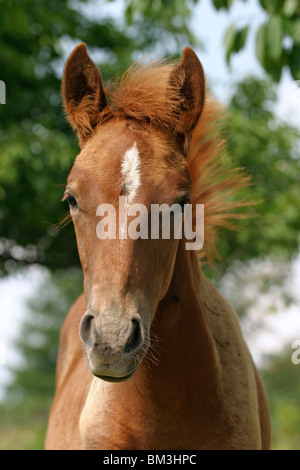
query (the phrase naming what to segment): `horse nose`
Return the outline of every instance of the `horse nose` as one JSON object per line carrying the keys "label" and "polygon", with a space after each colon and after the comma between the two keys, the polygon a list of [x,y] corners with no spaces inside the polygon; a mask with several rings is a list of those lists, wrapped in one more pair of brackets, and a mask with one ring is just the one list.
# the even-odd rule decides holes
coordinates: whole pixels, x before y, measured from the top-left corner
{"label": "horse nose", "polygon": [[142,331],[140,318],[136,317],[132,317],[129,321],[117,318],[108,320],[104,317],[101,322],[101,316],[98,318],[86,312],[82,318],[80,325],[80,337],[83,343],[90,351],[93,350],[98,349],[100,354],[108,355],[110,353],[116,353],[130,355],[142,345]]}

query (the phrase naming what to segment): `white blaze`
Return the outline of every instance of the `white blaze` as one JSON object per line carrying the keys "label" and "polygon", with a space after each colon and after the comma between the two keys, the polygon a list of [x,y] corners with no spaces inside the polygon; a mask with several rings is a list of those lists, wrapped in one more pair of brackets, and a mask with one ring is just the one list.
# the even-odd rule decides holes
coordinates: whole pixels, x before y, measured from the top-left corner
{"label": "white blaze", "polygon": [[133,200],[140,185],[140,173],[139,169],[140,163],[140,157],[136,142],[134,142],[133,146],[125,152],[123,157],[121,171],[123,178],[123,186],[126,191],[128,198],[129,204]]}

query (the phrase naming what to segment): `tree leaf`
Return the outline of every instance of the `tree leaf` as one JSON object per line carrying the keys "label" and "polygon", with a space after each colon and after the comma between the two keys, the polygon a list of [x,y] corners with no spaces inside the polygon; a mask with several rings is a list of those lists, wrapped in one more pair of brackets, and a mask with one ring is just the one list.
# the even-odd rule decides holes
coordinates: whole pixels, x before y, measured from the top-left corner
{"label": "tree leaf", "polygon": [[266,24],[262,24],[259,28],[257,32],[256,41],[256,55],[259,62],[262,66],[262,67],[266,69],[267,64],[266,59],[267,37],[267,26]]}
{"label": "tree leaf", "polygon": [[271,14],[280,12],[284,6],[285,0],[260,0],[260,4],[267,12]]}
{"label": "tree leaf", "polygon": [[279,60],[282,52],[282,37],[283,39],[282,22],[280,15],[272,15],[267,25],[267,51],[269,56],[274,60]]}
{"label": "tree leaf", "polygon": [[234,24],[231,24],[224,35],[223,42],[226,52],[226,58],[227,64],[229,64],[232,53],[241,51],[240,50],[244,47],[249,27],[247,26],[239,30],[236,29]]}
{"label": "tree leaf", "polygon": [[283,8],[283,12],[285,16],[290,17],[294,15],[296,13],[299,6],[299,0],[285,0],[285,2]]}
{"label": "tree leaf", "polygon": [[272,2],[269,0],[259,0],[260,2],[260,6],[261,4],[262,8],[269,12],[273,11],[272,10]]}
{"label": "tree leaf", "polygon": [[277,83],[280,81],[282,70],[283,64],[283,60],[279,60],[281,61],[270,61],[268,64],[268,68],[267,70],[275,82]]}
{"label": "tree leaf", "polygon": [[227,30],[224,37],[223,42],[226,52],[226,58],[227,64],[229,64],[231,55],[233,52],[235,47],[236,33],[235,27],[232,23]]}
{"label": "tree leaf", "polygon": [[127,25],[131,25],[133,21],[133,16],[132,5],[129,3],[125,11],[125,17]]}
{"label": "tree leaf", "polygon": [[288,33],[289,34],[296,44],[300,44],[300,18],[294,21],[285,19],[285,27]]}
{"label": "tree leaf", "polygon": [[245,27],[240,30],[239,29],[238,36],[238,50],[242,49],[244,47],[247,37],[249,29],[249,26],[245,26]]}

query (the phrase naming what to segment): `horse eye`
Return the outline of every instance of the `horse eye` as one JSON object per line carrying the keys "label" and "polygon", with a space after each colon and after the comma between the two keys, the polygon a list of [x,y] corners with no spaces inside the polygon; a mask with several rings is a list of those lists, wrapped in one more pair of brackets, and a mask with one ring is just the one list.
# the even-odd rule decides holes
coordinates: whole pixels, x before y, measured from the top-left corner
{"label": "horse eye", "polygon": [[183,196],[179,202],[180,206],[181,206],[182,212],[183,214],[186,205],[190,202],[190,196],[188,195],[184,195],[186,196]]}
{"label": "horse eye", "polygon": [[77,202],[75,198],[73,197],[75,196],[69,195],[67,198],[67,200],[69,204],[70,208],[74,208],[77,207]]}

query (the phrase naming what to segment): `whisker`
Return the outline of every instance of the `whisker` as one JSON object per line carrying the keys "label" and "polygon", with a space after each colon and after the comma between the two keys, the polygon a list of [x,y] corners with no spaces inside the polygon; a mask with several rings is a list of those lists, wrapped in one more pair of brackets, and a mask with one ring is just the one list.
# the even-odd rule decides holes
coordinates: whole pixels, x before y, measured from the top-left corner
{"label": "whisker", "polygon": [[72,218],[69,211],[65,213],[65,214],[62,218],[57,224],[53,226],[51,230],[51,234],[55,234],[66,226],[71,222]]}

